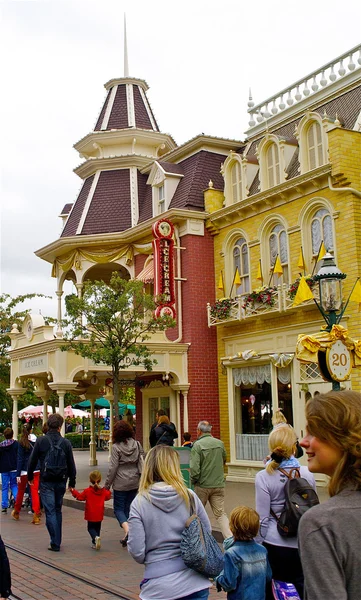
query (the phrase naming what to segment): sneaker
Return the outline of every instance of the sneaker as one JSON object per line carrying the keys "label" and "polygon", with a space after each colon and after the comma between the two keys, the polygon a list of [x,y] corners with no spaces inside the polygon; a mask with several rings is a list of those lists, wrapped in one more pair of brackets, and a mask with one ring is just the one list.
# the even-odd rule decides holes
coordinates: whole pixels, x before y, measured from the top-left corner
{"label": "sneaker", "polygon": [[94,550],[98,549],[96,548],[96,544],[94,543],[92,543],[91,548]]}
{"label": "sneaker", "polygon": [[95,544],[96,550],[100,550],[101,546],[101,538],[98,536],[96,536],[95,539]]}
{"label": "sneaker", "polygon": [[48,548],[49,551],[58,552],[60,551],[60,547],[55,546],[51,545]]}
{"label": "sneaker", "polygon": [[31,511],[30,509],[28,512],[29,515],[32,515],[33,513],[32,509]]}
{"label": "sneaker", "polygon": [[14,509],[13,510],[11,513],[11,517],[15,520],[19,520],[19,512]]}
{"label": "sneaker", "polygon": [[7,513],[7,508],[3,508],[1,512],[5,514]]}
{"label": "sneaker", "polygon": [[31,522],[32,524],[36,525],[40,524],[41,520],[40,522],[40,516],[39,516],[35,514],[34,514],[33,518]]}

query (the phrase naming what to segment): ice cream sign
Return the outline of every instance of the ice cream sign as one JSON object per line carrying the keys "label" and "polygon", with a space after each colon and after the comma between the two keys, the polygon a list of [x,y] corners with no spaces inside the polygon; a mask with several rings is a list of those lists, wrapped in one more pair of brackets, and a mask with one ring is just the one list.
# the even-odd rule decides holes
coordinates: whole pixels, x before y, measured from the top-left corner
{"label": "ice cream sign", "polygon": [[176,316],[175,308],[174,273],[173,255],[174,251],[174,239],[173,241],[174,228],[171,222],[165,218],[156,222],[153,226],[154,270],[154,294],[156,298],[162,298],[156,310],[156,316],[161,316],[167,314],[173,318]]}

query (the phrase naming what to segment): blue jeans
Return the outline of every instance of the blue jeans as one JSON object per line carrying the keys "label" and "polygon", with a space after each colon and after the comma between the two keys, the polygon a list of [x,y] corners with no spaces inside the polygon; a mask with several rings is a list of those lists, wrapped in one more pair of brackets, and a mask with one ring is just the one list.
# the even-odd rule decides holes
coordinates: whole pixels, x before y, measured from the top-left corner
{"label": "blue jeans", "polygon": [[205,599],[209,597],[209,589],[211,588],[205,588],[207,589],[200,590],[189,595],[180,598],[176,600],[192,600]]}
{"label": "blue jeans", "polygon": [[15,501],[17,494],[17,488],[16,471],[9,472],[1,473],[2,487],[2,509],[8,508],[9,493],[9,489],[11,489]]}
{"label": "blue jeans", "polygon": [[129,516],[130,506],[133,500],[137,494],[138,490],[134,488],[134,490],[125,491],[121,491],[113,490],[113,505],[114,513],[120,525],[123,523],[128,521]]}
{"label": "blue jeans", "polygon": [[63,482],[45,482],[41,481],[39,490],[43,507],[45,511],[46,519],[46,524],[50,537],[51,547],[58,549],[60,548],[62,536],[62,510],[63,498],[66,488],[66,484]]}

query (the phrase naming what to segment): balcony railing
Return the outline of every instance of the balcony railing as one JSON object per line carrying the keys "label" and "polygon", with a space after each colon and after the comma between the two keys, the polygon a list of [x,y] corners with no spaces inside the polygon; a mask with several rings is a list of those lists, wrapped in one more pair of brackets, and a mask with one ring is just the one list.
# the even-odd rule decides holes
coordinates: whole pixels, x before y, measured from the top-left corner
{"label": "balcony railing", "polygon": [[[245,307],[245,298],[248,296],[240,296],[229,300],[229,309],[221,316],[215,314],[214,308],[208,302],[207,309],[208,326],[210,327],[215,325],[224,324],[237,321],[242,321],[254,317],[263,316],[272,313],[281,313],[286,311],[295,310],[307,306],[314,306],[314,300],[312,299],[305,301],[293,307],[294,297],[290,297],[289,292],[291,286],[287,284],[283,284],[278,286],[272,293],[273,295],[272,304],[265,302],[260,302],[248,303]],[[312,288],[313,295],[316,301],[319,301],[319,291],[317,285]]]}
{"label": "balcony railing", "polygon": [[249,127],[251,129],[260,123],[287,109],[291,106],[298,103],[303,99],[332,84],[337,79],[341,79],[347,74],[359,69],[361,65],[361,46],[357,45],[345,53],[326,64],[317,70],[310,73],[290,86],[282,90],[277,94],[268,98],[263,102],[255,105],[250,97],[248,104],[248,112],[250,115]]}

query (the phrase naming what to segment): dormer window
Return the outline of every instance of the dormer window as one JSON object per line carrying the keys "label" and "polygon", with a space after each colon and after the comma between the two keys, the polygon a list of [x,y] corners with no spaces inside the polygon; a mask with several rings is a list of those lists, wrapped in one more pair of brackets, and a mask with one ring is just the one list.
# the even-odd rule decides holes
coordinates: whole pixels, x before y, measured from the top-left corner
{"label": "dormer window", "polygon": [[164,183],[157,188],[158,201],[157,204],[157,214],[161,214],[161,213],[165,212],[166,208],[165,207],[165,188]]}
{"label": "dormer window", "polygon": [[322,137],[321,126],[317,121],[313,121],[309,127],[307,131],[308,160],[310,170],[311,170],[323,165],[323,156]]}
{"label": "dormer window", "polygon": [[231,168],[231,177],[232,197],[233,203],[239,202],[242,198],[242,184],[241,169],[241,165],[238,161],[232,164],[234,165]]}
{"label": "dormer window", "polygon": [[279,151],[278,147],[276,143],[272,143],[268,148],[266,152],[267,175],[268,179],[268,186],[269,188],[279,184],[281,180],[280,175],[280,168]]}

